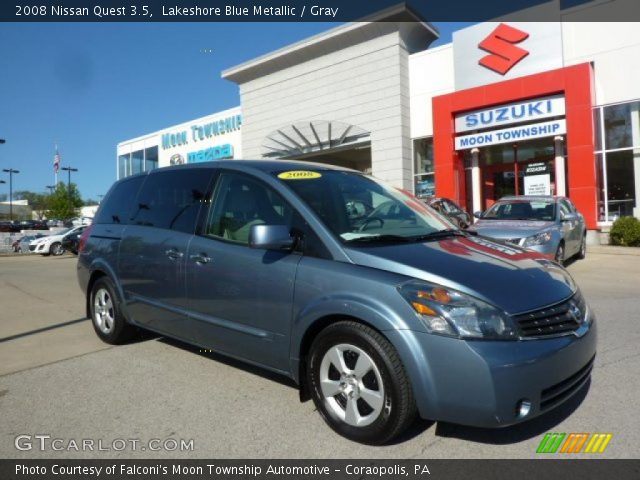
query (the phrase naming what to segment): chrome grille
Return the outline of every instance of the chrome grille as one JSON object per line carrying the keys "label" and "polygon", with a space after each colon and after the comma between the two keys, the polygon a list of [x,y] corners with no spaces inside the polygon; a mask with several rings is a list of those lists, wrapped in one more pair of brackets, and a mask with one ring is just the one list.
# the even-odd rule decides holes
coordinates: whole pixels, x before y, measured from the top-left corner
{"label": "chrome grille", "polygon": [[524,314],[514,316],[514,319],[519,329],[521,337],[544,337],[564,334],[569,333],[578,329],[584,320],[586,313],[586,303],[579,291],[573,297],[566,301],[535,311]]}

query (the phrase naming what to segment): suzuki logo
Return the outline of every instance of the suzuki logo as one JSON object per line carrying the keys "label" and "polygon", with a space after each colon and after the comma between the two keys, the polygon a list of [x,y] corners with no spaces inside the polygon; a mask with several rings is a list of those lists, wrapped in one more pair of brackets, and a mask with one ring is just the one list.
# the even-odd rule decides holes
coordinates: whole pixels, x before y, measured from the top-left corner
{"label": "suzuki logo", "polygon": [[523,41],[529,37],[529,34],[513,27],[501,23],[477,46],[491,54],[480,59],[479,64],[500,74],[504,75],[520,61],[529,54],[529,52],[515,45]]}

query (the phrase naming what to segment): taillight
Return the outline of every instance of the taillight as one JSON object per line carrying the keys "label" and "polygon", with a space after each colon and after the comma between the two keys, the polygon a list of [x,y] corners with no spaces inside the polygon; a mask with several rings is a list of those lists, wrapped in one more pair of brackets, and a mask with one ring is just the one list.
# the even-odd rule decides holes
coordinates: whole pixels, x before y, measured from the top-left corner
{"label": "taillight", "polygon": [[86,242],[88,239],[90,235],[93,225],[90,225],[85,228],[79,239],[78,246],[78,253],[81,253],[84,249]]}

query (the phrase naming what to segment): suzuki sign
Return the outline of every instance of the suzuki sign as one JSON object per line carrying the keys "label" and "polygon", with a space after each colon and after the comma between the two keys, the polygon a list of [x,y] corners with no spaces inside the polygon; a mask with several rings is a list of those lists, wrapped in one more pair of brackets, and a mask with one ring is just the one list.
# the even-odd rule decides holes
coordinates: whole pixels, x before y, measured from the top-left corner
{"label": "suzuki sign", "polygon": [[454,66],[455,72],[455,89],[459,90],[487,84],[562,67],[563,66],[561,22],[487,22],[477,24],[453,33]]}
{"label": "suzuki sign", "polygon": [[563,95],[555,95],[553,96],[543,97],[521,102],[517,102],[485,109],[462,113],[455,116],[455,131],[458,133],[467,131],[491,128],[503,125],[535,121],[546,118],[561,117],[565,116],[565,101]]}

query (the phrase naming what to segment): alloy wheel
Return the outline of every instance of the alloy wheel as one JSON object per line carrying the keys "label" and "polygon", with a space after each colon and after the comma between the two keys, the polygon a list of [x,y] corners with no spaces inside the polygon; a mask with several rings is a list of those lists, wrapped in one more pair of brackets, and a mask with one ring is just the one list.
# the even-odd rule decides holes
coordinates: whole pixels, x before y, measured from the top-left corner
{"label": "alloy wheel", "polygon": [[93,320],[100,331],[105,334],[109,334],[114,329],[115,317],[113,301],[109,292],[106,288],[101,288],[94,294],[94,316]]}
{"label": "alloy wheel", "polygon": [[373,360],[365,351],[358,347],[350,344],[333,345],[325,354],[320,365],[320,385],[325,404],[336,416],[350,426],[363,427],[371,424],[378,418],[385,408],[385,393],[380,370]]}

